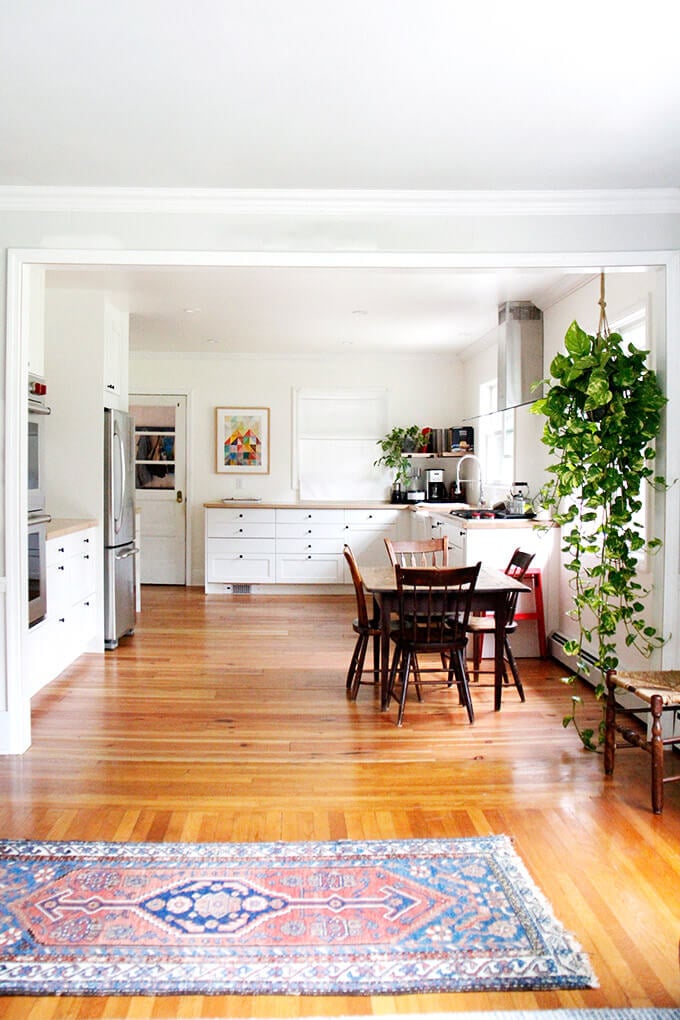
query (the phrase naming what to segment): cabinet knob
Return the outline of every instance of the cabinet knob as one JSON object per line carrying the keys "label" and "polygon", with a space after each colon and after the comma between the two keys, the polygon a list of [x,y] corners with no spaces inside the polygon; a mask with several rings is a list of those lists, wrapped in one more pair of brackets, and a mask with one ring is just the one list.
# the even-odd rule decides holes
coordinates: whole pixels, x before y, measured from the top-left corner
{"label": "cabinet knob", "polygon": [[243,533],[243,529],[241,527],[239,530],[239,533]]}
{"label": "cabinet knob", "polygon": [[89,538],[86,538],[83,540],[84,544],[89,544],[90,540]]}
{"label": "cabinet knob", "polygon": [[86,560],[89,560],[89,554],[84,554],[83,558]]}
{"label": "cabinet knob", "polygon": [[65,566],[63,565],[59,565],[58,568],[59,571],[63,571],[65,570]]}
{"label": "cabinet knob", "polygon": [[59,623],[63,623],[65,622],[65,618],[64,617],[61,617],[57,619]]}
{"label": "cabinet knob", "polygon": [[311,549],[313,545],[309,544],[307,546],[308,549]]}
{"label": "cabinet knob", "polygon": [[63,547],[59,547],[58,550],[59,553],[63,553],[65,552],[65,548]]}
{"label": "cabinet knob", "polygon": [[307,514],[307,519],[312,519],[312,515],[311,514]]}
{"label": "cabinet knob", "polygon": [[370,514],[368,515],[368,519],[372,519],[374,515]]}
{"label": "cabinet knob", "polygon": [[312,558],[311,555],[308,555],[307,558],[308,560]]}
{"label": "cabinet knob", "polygon": [[239,518],[243,518],[243,513],[239,513]]}
{"label": "cabinet knob", "polygon": [[239,558],[243,559],[241,558],[243,558],[243,554],[239,554]]}
{"label": "cabinet knob", "polygon": [[310,529],[308,529],[307,532],[308,535],[311,535],[312,534],[312,530]]}
{"label": "cabinet knob", "polygon": [[109,390],[113,391],[115,388],[115,384],[107,384],[106,388]]}

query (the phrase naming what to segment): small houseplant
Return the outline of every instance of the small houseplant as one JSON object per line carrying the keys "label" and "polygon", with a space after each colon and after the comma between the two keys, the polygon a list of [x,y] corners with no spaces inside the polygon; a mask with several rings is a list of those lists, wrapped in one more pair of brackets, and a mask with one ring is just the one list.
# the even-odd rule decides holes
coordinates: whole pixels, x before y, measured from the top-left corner
{"label": "small houseplant", "polygon": [[374,466],[384,466],[394,470],[393,489],[397,491],[407,484],[410,476],[410,461],[406,451],[416,451],[427,445],[429,429],[423,429],[416,425],[406,427],[395,427],[384,437],[377,444],[382,451],[380,456],[374,462]]}
{"label": "small houseplant", "polygon": [[[661,429],[661,411],[666,402],[653,371],[645,363],[648,352],[637,349],[607,328],[602,296],[600,327],[596,336],[589,335],[574,321],[565,335],[566,352],[558,354],[551,363],[546,395],[532,404],[532,412],[546,417],[542,440],[555,459],[548,469],[553,478],[542,489],[540,499],[554,522],[562,527],[562,549],[574,596],[570,615],[578,625],[578,637],[565,644],[565,652],[576,657],[578,670],[587,674],[590,668],[583,658],[585,646],[592,643],[596,650],[596,667],[602,674],[594,694],[602,699],[606,671],[618,665],[617,636],[647,658],[664,642],[656,628],[646,623],[644,599],[650,593],[638,582],[640,551],[660,547],[660,539],[645,540],[639,518],[641,486],[649,482],[661,488],[666,483],[653,475],[654,441]],[[593,730],[579,727],[575,712],[582,699],[573,695],[571,712],[562,720],[565,727],[573,723],[585,747],[595,751],[603,739],[603,722],[596,743]],[[574,675],[564,681],[574,683]]]}

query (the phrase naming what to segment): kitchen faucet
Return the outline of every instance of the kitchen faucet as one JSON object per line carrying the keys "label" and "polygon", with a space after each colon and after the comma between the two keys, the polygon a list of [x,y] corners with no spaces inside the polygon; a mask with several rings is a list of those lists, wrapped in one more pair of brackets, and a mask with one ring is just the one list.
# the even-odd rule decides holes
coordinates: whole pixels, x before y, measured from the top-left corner
{"label": "kitchen faucet", "polygon": [[467,460],[471,459],[477,463],[479,467],[479,505],[484,505],[485,500],[483,496],[482,479],[482,473],[481,462],[477,456],[473,454],[466,454],[458,460],[456,475],[456,494],[461,494],[460,481],[460,473],[462,464]]}

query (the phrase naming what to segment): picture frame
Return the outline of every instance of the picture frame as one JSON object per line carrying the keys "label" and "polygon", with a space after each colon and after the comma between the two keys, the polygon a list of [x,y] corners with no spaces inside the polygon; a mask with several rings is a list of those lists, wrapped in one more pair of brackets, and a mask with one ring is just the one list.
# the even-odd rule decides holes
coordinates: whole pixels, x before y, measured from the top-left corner
{"label": "picture frame", "polygon": [[269,442],[270,434],[269,417],[271,409],[264,407],[217,407],[215,423],[216,451],[216,473],[227,473],[268,474],[270,470]]}

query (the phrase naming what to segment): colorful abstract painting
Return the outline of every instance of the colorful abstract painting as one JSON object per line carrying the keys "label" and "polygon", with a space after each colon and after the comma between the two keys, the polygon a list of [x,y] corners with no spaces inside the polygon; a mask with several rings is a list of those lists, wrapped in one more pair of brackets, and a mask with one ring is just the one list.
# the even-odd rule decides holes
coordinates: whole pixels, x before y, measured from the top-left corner
{"label": "colorful abstract painting", "polygon": [[240,472],[269,474],[269,408],[231,408],[217,407],[216,412],[216,469],[218,473],[231,473]]}

